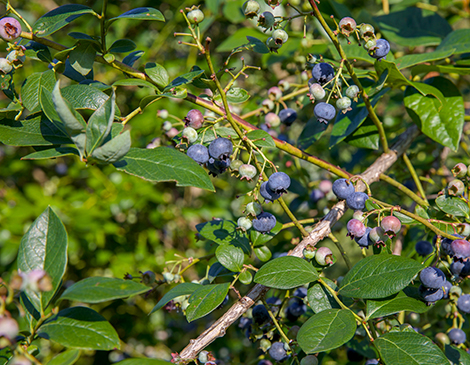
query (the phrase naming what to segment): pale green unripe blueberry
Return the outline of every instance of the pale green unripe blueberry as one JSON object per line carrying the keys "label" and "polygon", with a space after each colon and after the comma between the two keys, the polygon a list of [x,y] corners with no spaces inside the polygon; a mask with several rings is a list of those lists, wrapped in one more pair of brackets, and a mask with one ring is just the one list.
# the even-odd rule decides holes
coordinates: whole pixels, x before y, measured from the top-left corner
{"label": "pale green unripe blueberry", "polygon": [[318,360],[316,356],[312,355],[308,355],[301,360],[300,365],[318,365]]}
{"label": "pale green unripe blueberry", "polygon": [[451,170],[454,176],[454,177],[461,178],[465,177],[467,173],[467,167],[466,165],[462,163],[457,163],[459,164],[456,164],[452,170]]}
{"label": "pale green unripe blueberry", "polygon": [[460,233],[461,235],[466,237],[466,236],[470,235],[470,224],[466,223],[459,224],[460,227],[462,227],[462,229]]}
{"label": "pale green unripe blueberry", "polygon": [[257,175],[257,170],[255,166],[248,164],[244,164],[240,166],[238,170],[242,179],[245,178],[248,180],[250,180]]}
{"label": "pale green unripe blueberry", "polygon": [[440,332],[435,335],[435,339],[439,346],[440,345],[444,345],[442,346],[448,345],[450,344],[450,340],[447,334]]}
{"label": "pale green unripe blueberry", "polygon": [[373,26],[369,24],[362,24],[360,27],[360,34],[362,38],[364,38],[373,37],[374,35],[375,30]]}
{"label": "pale green unripe blueberry", "polygon": [[272,38],[274,39],[276,43],[281,45],[287,41],[288,40],[288,36],[287,32],[282,29],[276,29],[272,34]]}
{"label": "pale green unripe blueberry", "polygon": [[172,123],[168,121],[165,121],[162,125],[162,129],[165,131],[169,131],[172,127]]}
{"label": "pale green unripe blueberry", "polygon": [[462,294],[462,289],[458,286],[452,286],[450,290],[450,294],[452,294],[460,297]]}
{"label": "pale green unripe blueberry", "polygon": [[234,160],[232,160],[230,164],[230,168],[233,170],[237,170],[239,169],[242,164],[243,166],[243,161],[236,159]]}
{"label": "pale green unripe blueberry", "polygon": [[191,23],[196,24],[201,23],[204,19],[204,13],[199,9],[196,9],[189,11],[187,15],[188,18]]}
{"label": "pale green unripe blueberry", "polygon": [[258,15],[258,14],[260,10],[260,6],[258,2],[254,0],[249,0],[245,2],[242,7],[243,8],[244,14],[247,18],[252,18]]}
{"label": "pale green unripe blueberry", "polygon": [[259,348],[264,352],[267,352],[268,350],[271,346],[271,342],[267,339],[261,339]]}
{"label": "pale green unripe blueberry", "polygon": [[278,87],[282,90],[281,91],[285,92],[286,91],[290,88],[290,83],[288,81],[284,80],[280,80],[278,83]]}
{"label": "pale green unripe blueberry", "polygon": [[376,40],[373,38],[372,38],[368,40],[364,43],[363,47],[368,51],[375,47],[376,47]]}
{"label": "pale green unripe blueberry", "polygon": [[162,274],[165,281],[168,282],[172,282],[174,280],[175,276],[173,273],[165,272]]}
{"label": "pale green unripe blueberry", "polygon": [[159,110],[157,114],[160,118],[164,119],[168,118],[169,113],[168,112],[167,110],[163,109],[161,110]]}
{"label": "pale green unripe blueberry", "polygon": [[267,11],[261,14],[258,19],[258,25],[263,27],[266,28],[270,28],[274,25],[275,21],[275,17],[274,16],[271,12]]}
{"label": "pale green unripe blueberry", "polygon": [[315,259],[318,264],[323,266],[331,264],[333,261],[333,255],[331,250],[327,247],[321,247],[316,251],[315,258]]}
{"label": "pale green unripe blueberry", "polygon": [[275,106],[273,101],[270,99],[265,99],[264,101],[263,99],[262,106],[266,109],[268,110],[266,111],[272,110],[274,107]]}
{"label": "pale green unripe blueberry", "polygon": [[319,101],[324,99],[326,95],[326,93],[322,86],[321,85],[317,83],[314,83],[310,85],[309,91],[312,96],[317,100]]}
{"label": "pale green unripe blueberry", "polygon": [[280,44],[276,43],[275,39],[273,37],[269,37],[266,42],[267,47],[272,51],[272,50],[276,50],[282,47],[282,43]]}
{"label": "pale green unripe blueberry", "polygon": [[209,352],[204,350],[199,353],[198,358],[199,362],[202,362],[200,363],[205,364],[208,360],[208,356]]}
{"label": "pale green unripe blueberry", "polygon": [[0,58],[0,70],[4,72],[5,74],[10,72],[13,68],[13,65],[5,58]]}
{"label": "pale green unripe blueberry", "polygon": [[313,259],[315,257],[316,251],[312,250],[310,250],[304,249],[303,252],[304,257],[309,260]]}
{"label": "pale green unripe blueberry", "polygon": [[338,99],[336,103],[336,105],[339,109],[344,110],[348,109],[351,105],[351,99],[350,99],[347,97],[343,97],[339,99]]}
{"label": "pale green unripe blueberry", "polygon": [[465,185],[464,184],[461,180],[455,179],[449,183],[447,187],[449,196],[450,195],[456,196],[458,195],[462,195],[465,189]]}
{"label": "pale green unripe blueberry", "polygon": [[346,93],[345,91],[346,96],[352,99],[355,99],[357,96],[359,92],[359,87],[355,85],[351,85],[351,86],[347,88]]}
{"label": "pale green unripe blueberry", "polygon": [[186,127],[182,132],[182,138],[186,138],[187,139],[189,143],[193,143],[197,140],[198,136],[198,134],[196,130],[191,127]]}
{"label": "pale green unripe blueberry", "polygon": [[262,206],[258,203],[256,202],[251,202],[246,205],[245,213],[253,216],[257,216],[263,212]]}

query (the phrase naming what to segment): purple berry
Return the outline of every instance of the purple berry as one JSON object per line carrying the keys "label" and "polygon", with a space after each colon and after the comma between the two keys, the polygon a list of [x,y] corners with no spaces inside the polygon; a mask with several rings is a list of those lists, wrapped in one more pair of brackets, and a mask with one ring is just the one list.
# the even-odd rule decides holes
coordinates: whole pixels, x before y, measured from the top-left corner
{"label": "purple berry", "polygon": [[202,127],[204,120],[203,114],[199,110],[195,109],[193,109],[189,111],[184,119],[185,122],[185,126],[189,126],[195,129],[198,129]]}
{"label": "purple berry", "polygon": [[277,194],[281,194],[286,193],[291,183],[291,179],[290,178],[286,173],[282,172],[276,172],[270,176],[267,182],[267,186],[269,189]]}
{"label": "purple berry", "polygon": [[260,195],[264,198],[267,203],[269,203],[275,200],[280,199],[278,198],[282,195],[280,194],[278,194],[271,190],[268,185],[268,184],[267,180],[266,182],[263,182],[260,187]]}
{"label": "purple berry", "polygon": [[401,223],[399,219],[393,216],[387,216],[383,218],[381,222],[381,226],[386,234],[390,237],[394,236],[400,231],[401,227]]}
{"label": "purple berry", "polygon": [[370,359],[366,361],[364,365],[379,365],[379,361],[376,359]]}
{"label": "purple berry", "polygon": [[465,259],[470,256],[470,242],[466,240],[462,239],[458,239],[451,242],[451,249],[453,253],[453,257],[457,259]]}
{"label": "purple berry", "polygon": [[294,110],[290,108],[286,108],[288,109],[284,109],[279,112],[279,117],[282,123],[283,123],[288,126],[292,125],[293,123],[297,118],[297,112]]}
{"label": "purple berry", "polygon": [[[453,256],[454,254],[451,245],[453,241],[454,240],[452,240],[448,238],[443,238],[441,242],[441,247],[442,253],[446,255]],[[464,238],[463,236],[456,234],[452,236],[456,237],[458,239]],[[437,237],[438,236],[434,237],[437,238]]]}
{"label": "purple berry", "polygon": [[464,294],[460,296],[457,302],[457,308],[461,311],[468,314],[470,313],[470,295],[468,294]]}
{"label": "purple berry", "polygon": [[252,315],[254,323],[261,325],[268,321],[270,317],[268,311],[264,305],[260,304],[253,307],[252,311]]}
{"label": "purple berry", "polygon": [[272,365],[272,362],[268,360],[260,360],[257,365]]}
{"label": "purple berry", "polygon": [[346,179],[342,178],[337,180],[333,183],[332,189],[334,194],[341,200],[345,200],[356,191],[353,184]]}
{"label": "purple berry", "polygon": [[317,119],[320,123],[324,123],[326,124],[335,117],[336,113],[335,107],[330,104],[324,102],[320,102],[315,106],[314,110],[314,114]]}
{"label": "purple berry", "polygon": [[[265,115],[265,126],[272,128],[274,128],[280,125],[281,121],[280,117],[276,114],[272,112],[270,112]],[[269,131],[267,130],[265,130],[265,131]],[[261,129],[263,129],[264,130],[262,127]]]}
{"label": "purple berry", "polygon": [[352,219],[348,221],[347,226],[348,234],[346,235],[351,237],[351,239],[352,239],[356,237],[360,238],[361,237],[366,233],[366,228],[363,222],[360,221],[356,219]]}
{"label": "purple berry", "polygon": [[463,344],[466,340],[466,335],[464,331],[460,329],[456,328],[454,328],[449,331],[448,336],[449,338],[452,342],[453,343],[457,345]]}
{"label": "purple berry", "polygon": [[310,201],[315,204],[316,203],[325,196],[323,192],[318,189],[313,189],[310,195]]}
{"label": "purple berry", "polygon": [[385,59],[390,50],[390,46],[389,42],[384,39],[377,39],[375,48],[370,55],[374,58],[375,58],[379,61]]}
{"label": "purple berry", "polygon": [[287,307],[286,312],[286,316],[289,320],[293,322],[295,321],[301,316],[306,313],[307,309],[307,306],[302,302],[294,301]]}
{"label": "purple berry", "polygon": [[276,218],[272,214],[265,212],[264,212],[260,214],[252,221],[253,229],[264,234],[269,232],[273,229],[276,224]]}
{"label": "purple berry", "polygon": [[366,200],[370,197],[365,193],[361,192],[355,192],[349,196],[346,200],[347,205],[350,209],[355,210],[361,210],[361,211],[365,209],[365,204]]}
{"label": "purple berry", "polygon": [[457,261],[453,261],[450,266],[450,270],[452,274],[456,276],[460,276],[465,267],[466,262]]}
{"label": "purple berry", "polygon": [[444,295],[443,298],[446,299],[449,297],[449,294],[452,287],[452,284],[448,281],[446,280],[443,287],[442,287]]}
{"label": "purple berry", "polygon": [[269,355],[275,360],[280,362],[286,359],[287,358],[287,354],[283,342],[274,342],[271,346],[269,350]]}
{"label": "purple berry", "polygon": [[349,17],[345,17],[341,19],[339,23],[339,27],[341,31],[344,35],[349,36],[350,33],[355,31],[357,26],[356,22],[353,18]]}
{"label": "purple berry", "polygon": [[360,247],[367,248],[370,244],[369,236],[372,229],[368,227],[367,226],[365,234],[361,237],[355,237],[355,241],[357,242]]}
{"label": "purple berry", "polygon": [[319,190],[325,194],[329,193],[332,189],[332,185],[333,185],[331,181],[329,180],[322,180],[319,185]]}
{"label": "purple berry", "polygon": [[424,241],[424,240],[416,243],[415,248],[416,252],[421,256],[426,256],[430,254],[434,251],[432,244],[428,241]]}
{"label": "purple berry", "polygon": [[335,74],[334,69],[330,64],[326,63],[318,63],[313,67],[312,71],[312,75],[316,82],[322,85],[322,86],[328,82],[333,79],[334,75]]}
{"label": "purple berry", "polygon": [[200,164],[202,164],[206,163],[209,159],[209,154],[208,149],[204,145],[198,144],[194,144],[189,147],[187,151],[187,155],[195,161]]}
{"label": "purple berry", "polygon": [[446,278],[444,274],[440,269],[433,267],[425,267],[420,273],[420,280],[423,285],[427,288],[436,289],[442,288],[443,287],[446,280]]}
{"label": "purple berry", "polygon": [[441,288],[437,289],[427,288],[423,285],[420,285],[419,290],[419,292],[423,300],[428,303],[432,303],[442,299],[444,294],[442,289]]}
{"label": "purple berry", "polygon": [[22,31],[22,28],[18,20],[14,18],[10,17],[5,17],[1,19],[0,20],[0,37],[1,37],[6,41],[10,41],[14,40],[19,37]]}
{"label": "purple berry", "polygon": [[213,158],[209,158],[208,162],[206,164],[207,169],[208,167],[209,173],[209,174],[214,176],[215,177],[220,174],[224,173],[230,165],[231,162],[230,159],[223,160],[219,161],[220,160],[214,160]]}
{"label": "purple berry", "polygon": [[211,157],[217,160],[225,160],[229,157],[233,150],[233,146],[232,142],[228,139],[221,137],[215,139],[210,143],[209,148],[209,153]]}
{"label": "purple berry", "polygon": [[[268,90],[268,97],[273,100],[279,100],[282,96],[283,95],[281,90],[276,86],[272,87]],[[273,40],[274,42],[274,39]]]}

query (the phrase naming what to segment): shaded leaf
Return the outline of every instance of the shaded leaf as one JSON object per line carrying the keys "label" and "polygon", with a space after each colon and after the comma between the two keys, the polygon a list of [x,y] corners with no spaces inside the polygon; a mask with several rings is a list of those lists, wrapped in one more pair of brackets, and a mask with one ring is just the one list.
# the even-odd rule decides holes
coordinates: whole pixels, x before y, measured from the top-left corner
{"label": "shaded leaf", "polygon": [[169,91],[173,88],[184,85],[189,84],[196,78],[197,78],[203,74],[205,72],[202,70],[199,70],[191,72],[182,75],[171,81],[163,90],[163,92],[165,92]]}
{"label": "shaded leaf", "polygon": [[21,89],[21,98],[22,98],[24,107],[32,113],[36,112],[41,110],[40,101],[40,92],[43,87],[51,92],[53,90],[56,82],[54,73],[51,69],[47,71],[34,73],[27,78],[24,84]]}
{"label": "shaded leaf", "polygon": [[100,147],[96,148],[91,155],[94,159],[97,159],[99,163],[109,164],[111,163],[115,163],[122,159],[129,151],[131,147],[131,141],[130,132],[131,131],[127,130],[112,139]]}
{"label": "shaded leaf", "polygon": [[89,42],[83,41],[70,52],[68,60],[69,60],[71,67],[83,76],[87,75],[91,71],[92,71],[96,53],[95,46],[93,42]]}
{"label": "shaded leaf", "polygon": [[378,130],[370,118],[366,118],[366,121],[350,135],[343,141],[353,146],[361,148],[366,148],[376,150],[379,148],[379,137]]}
{"label": "shaded leaf", "polygon": [[227,220],[214,220],[209,222],[203,223],[196,225],[196,228],[201,236],[220,245],[233,245],[242,249],[244,253],[249,254],[251,253],[249,242],[246,233],[237,229],[238,226],[235,222]]}
{"label": "shaded leaf", "polygon": [[[90,117],[87,124],[86,133],[86,148],[87,154],[91,154],[96,148],[102,144],[111,131],[111,128],[113,124],[114,116],[115,112],[114,108],[115,104],[115,95],[114,90],[111,95],[106,102],[99,107]],[[130,142],[129,147],[130,149]]]}
{"label": "shaded leaf", "polygon": [[39,18],[35,23],[33,27],[33,32],[39,37],[45,37],[50,35],[64,27],[79,17],[83,15],[89,13],[91,14],[95,12],[89,7],[84,5],[72,4],[67,4],[52,10]]}
{"label": "shaded leaf", "polygon": [[322,137],[328,126],[327,124],[318,122],[317,118],[314,117],[309,119],[301,133],[299,137],[297,142],[298,146],[302,149],[306,149],[312,145]]}
{"label": "shaded leaf", "polygon": [[161,65],[157,63],[147,63],[145,66],[145,72],[149,77],[149,78],[157,84],[160,88],[164,88],[168,85],[169,81],[169,76],[167,70]]}
{"label": "shaded leaf", "polygon": [[469,354],[465,351],[457,347],[449,345],[445,345],[445,354],[452,364],[453,365],[470,365],[470,354]]}
{"label": "shaded leaf", "polygon": [[[120,79],[113,83],[113,86],[133,86],[148,87],[153,89],[158,90],[158,88],[150,82],[143,80],[131,78],[127,78],[129,79]],[[161,98],[161,96],[157,95],[152,95],[152,97],[156,97]]]}
{"label": "shaded leaf", "polygon": [[417,313],[423,313],[427,311],[430,307],[426,305],[426,303],[416,297],[409,296],[405,292],[401,291],[399,293],[389,298],[385,298],[381,300],[367,300],[367,320],[376,318],[383,317],[403,311],[411,311]]}
{"label": "shaded leaf", "polygon": [[132,359],[127,359],[114,364],[117,365],[167,365],[170,363],[169,362],[162,360],[150,358],[130,358]]}
{"label": "shaded leaf", "polygon": [[125,53],[133,51],[136,47],[136,45],[132,40],[128,39],[120,39],[118,40],[117,40],[109,47],[108,52],[113,53]]}
{"label": "shaded leaf", "polygon": [[137,60],[146,52],[142,51],[139,51],[139,50],[131,53],[125,57],[123,58],[122,62],[127,65],[132,67]]}
{"label": "shaded leaf", "polygon": [[188,322],[201,318],[208,314],[217,308],[224,300],[228,292],[231,283],[225,283],[223,284],[215,284],[205,285],[199,288],[193,293],[189,299],[189,305],[186,310],[186,315]]}
{"label": "shaded leaf", "polygon": [[46,365],[72,365],[79,359],[80,355],[80,351],[76,349],[71,349],[73,350],[67,350],[59,354],[49,361]]}
{"label": "shaded leaf", "polygon": [[165,21],[163,14],[159,10],[149,7],[140,7],[128,11],[116,17],[112,18],[107,22],[110,24],[117,20],[122,19],[145,20]]}
{"label": "shaded leaf", "polygon": [[29,160],[48,159],[61,157],[65,156],[74,155],[79,156],[78,150],[72,147],[56,147],[31,153],[21,158],[23,160]]}
{"label": "shaded leaf", "polygon": [[202,286],[200,284],[192,283],[181,283],[174,287],[162,297],[159,301],[154,307],[149,314],[153,313],[165,306],[170,301],[179,297],[191,294],[196,290]]}

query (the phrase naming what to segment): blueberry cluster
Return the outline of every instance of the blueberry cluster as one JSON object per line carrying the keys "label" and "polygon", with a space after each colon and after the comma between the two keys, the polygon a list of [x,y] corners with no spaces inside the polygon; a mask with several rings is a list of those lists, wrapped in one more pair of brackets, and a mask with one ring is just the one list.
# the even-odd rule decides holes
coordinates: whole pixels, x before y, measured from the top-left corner
{"label": "blueberry cluster", "polygon": [[359,210],[361,211],[365,209],[365,202],[369,197],[366,193],[360,192],[356,192],[354,187],[352,183],[346,179],[342,178],[336,180],[333,184],[332,189],[335,195],[341,200],[346,200],[346,203],[349,208],[355,210]]}
{"label": "blueberry cluster", "polygon": [[286,308],[285,313],[286,319],[292,322],[297,321],[302,315],[306,313],[307,307],[305,303],[304,304],[304,299],[307,295],[307,289],[303,287],[299,287],[301,288],[296,289],[293,294],[293,298],[289,302],[289,306]]}

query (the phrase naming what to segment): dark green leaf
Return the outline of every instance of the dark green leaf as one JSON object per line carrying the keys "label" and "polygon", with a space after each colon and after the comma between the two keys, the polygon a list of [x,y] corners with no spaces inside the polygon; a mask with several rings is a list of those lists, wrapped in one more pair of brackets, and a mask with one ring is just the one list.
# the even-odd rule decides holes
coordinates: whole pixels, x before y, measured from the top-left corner
{"label": "dark green leaf", "polygon": [[231,245],[219,245],[216,250],[216,255],[217,259],[224,267],[233,272],[240,272],[243,268],[244,258],[244,254],[242,249],[238,247]]}
{"label": "dark green leaf", "polygon": [[164,88],[168,85],[169,81],[169,77],[168,73],[164,67],[159,64],[155,63],[147,63],[145,66],[145,72],[149,77],[149,78],[157,84],[160,88]]}
{"label": "dark green leaf", "polygon": [[5,348],[0,349],[0,365],[4,365],[8,363],[8,361],[12,358],[13,354],[12,350],[8,347],[3,347]]}
{"label": "dark green leaf", "polygon": [[361,148],[366,148],[370,149],[377,150],[379,146],[379,137],[378,130],[370,118],[367,118],[363,124],[344,140],[347,143],[353,146]]}
{"label": "dark green leaf", "polygon": [[95,46],[93,42],[83,41],[70,52],[68,59],[72,68],[82,75],[85,76],[92,70],[96,53]]}
{"label": "dark green leaf", "polygon": [[249,46],[251,46],[253,51],[258,53],[265,54],[269,53],[269,50],[265,43],[265,42],[262,41],[254,37],[248,36],[246,36],[249,42]]}
{"label": "dark green leaf", "polygon": [[144,54],[144,51],[135,51],[123,58],[122,62],[127,65],[132,67],[137,60]]}
{"label": "dark green leaf", "polygon": [[132,40],[128,39],[120,39],[118,40],[117,40],[109,47],[108,52],[113,53],[125,53],[133,51],[136,47],[136,45]]}
{"label": "dark green leaf", "polygon": [[147,7],[140,7],[128,11],[122,14],[117,17],[111,18],[108,22],[108,25],[115,21],[119,19],[147,20],[165,21],[163,14],[158,10],[153,8]]}
{"label": "dark green leaf", "polygon": [[342,282],[339,294],[350,297],[359,298],[385,298],[400,291],[408,285],[412,279],[424,266],[419,263],[411,259],[389,254],[375,255],[369,256],[361,260],[347,273]]}
{"label": "dark green leaf", "polygon": [[180,76],[175,79],[169,84],[164,88],[163,92],[165,92],[169,91],[173,88],[184,85],[189,84],[196,78],[200,77],[204,72],[203,70],[199,70],[191,72],[190,72]]}
{"label": "dark green leaf", "polygon": [[446,213],[450,214],[457,217],[469,217],[470,211],[468,206],[462,199],[455,197],[446,197],[444,194],[436,198],[435,202],[439,209]]}
{"label": "dark green leaf", "polygon": [[436,51],[451,51],[455,54],[458,54],[470,52],[470,40],[468,36],[468,29],[458,29],[453,31],[449,34],[446,37],[439,45],[436,49]]}
{"label": "dark green leaf", "polygon": [[65,128],[71,137],[80,132],[86,129],[86,124],[83,120],[78,118],[76,114],[72,110],[62,96],[59,85],[59,80],[56,84],[52,93],[52,100],[56,111]]}
{"label": "dark green leaf", "polygon": [[46,308],[59,287],[67,265],[67,235],[64,225],[51,208],[49,206],[33,223],[27,232],[22,238],[18,252],[18,267],[22,272],[27,273],[33,270],[41,269],[46,271],[51,278],[52,284],[52,290],[45,292],[38,292],[28,289],[25,291],[35,308],[40,312]]}
{"label": "dark green leaf", "polygon": [[224,300],[228,292],[231,283],[225,283],[223,284],[218,284],[204,285],[199,288],[193,293],[189,299],[189,305],[186,310],[186,315],[188,322],[201,318],[208,314],[217,308]]}
{"label": "dark green leaf", "polygon": [[226,220],[214,220],[209,222],[203,223],[196,225],[196,228],[201,236],[220,245],[234,245],[242,249],[244,253],[249,254],[251,253],[249,242],[246,233],[237,229],[238,226],[235,222]]}
{"label": "dark green leaf", "polygon": [[80,355],[80,351],[76,349],[71,349],[73,350],[67,350],[59,354],[49,361],[46,365],[72,365],[79,359]]}
{"label": "dark green leaf", "polygon": [[460,67],[440,65],[426,65],[422,64],[416,66],[411,69],[412,75],[413,76],[430,73],[430,72],[434,72],[452,74],[452,73],[457,74],[466,75],[470,74],[470,67]]}
{"label": "dark green leaf", "polygon": [[226,93],[227,101],[230,103],[235,104],[242,103],[248,100],[250,97],[249,93],[245,90],[241,88],[237,87],[233,87]]}
{"label": "dark green leaf", "polygon": [[120,341],[116,332],[109,322],[103,317],[92,309],[84,307],[74,307],[65,309],[45,322],[39,329],[38,333],[39,337],[51,340],[69,348],[77,348],[95,350],[107,350],[120,349]]}
{"label": "dark green leaf", "polygon": [[403,46],[411,47],[422,46],[438,46],[442,41],[452,30],[447,21],[435,12],[430,13],[415,7],[410,7],[405,10],[390,13],[390,14],[374,17],[380,29],[388,40]]}
{"label": "dark green leaf", "polygon": [[94,159],[98,160],[98,163],[107,164],[115,163],[122,159],[129,151],[131,147],[131,140],[130,131],[126,130],[100,147],[96,148],[91,155]]}
{"label": "dark green leaf", "polygon": [[163,360],[146,358],[142,358],[137,358],[127,359],[114,364],[117,365],[167,365],[170,363],[168,362]]}
{"label": "dark green leaf", "polygon": [[93,37],[85,33],[79,32],[72,32],[68,33],[68,35],[77,40],[86,40],[98,43],[99,45],[99,38],[97,37]]}
{"label": "dark green leaf", "polygon": [[272,147],[276,147],[275,143],[271,135],[270,135],[266,132],[262,130],[261,131],[260,129],[251,131],[247,134],[247,138],[253,141],[256,146],[261,147],[266,147],[270,148]]}
{"label": "dark green leaf", "polygon": [[415,297],[409,296],[405,292],[401,291],[392,297],[381,299],[383,300],[367,300],[367,320],[376,318],[383,317],[403,311],[411,311],[417,313],[423,313],[427,311],[430,307],[426,305],[423,301]]}
{"label": "dark green leaf", "polygon": [[339,347],[350,340],[354,335],[357,327],[355,318],[351,311],[342,309],[326,309],[310,317],[301,327],[297,335],[297,340],[302,350],[307,354],[321,352],[331,350]]}
{"label": "dark green leaf", "polygon": [[25,56],[32,59],[37,60],[48,63],[52,62],[53,60],[52,56],[48,47],[40,43],[32,41],[30,41],[26,46]]}
{"label": "dark green leaf", "polygon": [[82,5],[74,4],[67,4],[59,7],[47,13],[38,19],[35,23],[33,27],[33,31],[37,37],[45,37],[50,35],[64,27],[79,17],[87,13],[93,14],[94,12],[90,7]]}
{"label": "dark green leaf", "polygon": [[173,288],[162,297],[149,314],[151,314],[157,311],[166,305],[170,301],[179,297],[192,294],[196,290],[202,286],[200,284],[192,283],[181,283]]}
{"label": "dark green leaf", "polygon": [[26,79],[24,84],[21,89],[21,98],[22,98],[24,107],[32,113],[42,110],[39,102],[41,89],[43,87],[48,90],[52,92],[53,89],[56,82],[54,72],[51,70],[42,72],[34,73]]}
{"label": "dark green leaf", "polygon": [[123,161],[114,165],[117,169],[150,181],[176,181],[177,186],[193,186],[212,191],[215,191],[210,179],[204,169],[191,159],[184,154],[174,149],[166,147],[158,147],[154,149],[147,149],[131,148]]}
{"label": "dark green leaf", "polygon": [[470,355],[465,351],[461,349],[454,346],[449,345],[445,345],[445,354],[452,364],[453,365],[470,365]]}
{"label": "dark green leaf", "polygon": [[[307,296],[308,302],[314,313],[318,313],[322,311],[327,309],[331,309],[338,306],[331,294],[322,285],[317,283],[309,288],[307,292]],[[328,283],[332,288],[336,290],[336,285],[333,283]]]}
{"label": "dark green leaf", "polygon": [[408,87],[405,92],[404,102],[408,113],[424,134],[439,143],[456,151],[458,147],[464,122],[464,108],[463,99],[458,89],[452,82],[445,78],[441,77],[427,79],[425,83],[442,92],[445,102],[442,106],[442,100],[438,100],[432,97],[422,95],[412,88]]}
{"label": "dark green leaf", "polygon": [[374,342],[385,364],[429,365],[439,365],[450,364],[441,350],[427,337],[413,331],[414,332],[393,332],[387,333],[377,338]]}
{"label": "dark green leaf", "polygon": [[302,149],[306,149],[312,145],[322,137],[328,126],[327,124],[322,123],[318,122],[317,118],[314,117],[309,119],[301,133],[299,137],[297,142],[298,146]]}
{"label": "dark green leaf", "polygon": [[[149,82],[144,80],[137,79],[131,78],[127,78],[129,79],[120,79],[113,83],[113,86],[137,86],[153,88],[153,89],[158,90],[156,86]],[[151,97],[161,98],[161,96],[157,95],[152,95]]]}
{"label": "dark green leaf", "polygon": [[56,147],[31,153],[21,158],[23,160],[29,160],[48,159],[61,157],[66,156],[74,155],[79,156],[78,150],[72,147]]}
{"label": "dark green leaf", "polygon": [[300,258],[292,256],[278,257],[262,266],[255,276],[254,281],[265,286],[278,289],[291,289],[318,280],[319,277],[317,272],[311,264]]}
{"label": "dark green leaf", "polygon": [[395,60],[396,66],[397,64],[398,69],[403,69],[415,65],[426,62],[434,61],[449,57],[455,52],[455,49],[444,49],[440,51],[437,51],[422,53],[405,55]]}
{"label": "dark green leaf", "polygon": [[115,278],[101,277],[89,277],[78,282],[67,288],[58,300],[64,300],[64,299],[82,302],[85,303],[98,303],[132,296],[144,293],[152,289],[147,286],[134,281]]}
{"label": "dark green leaf", "polygon": [[[99,107],[91,116],[88,121],[86,131],[86,150],[88,155],[92,154],[93,151],[102,144],[111,131],[113,123],[115,112],[114,108],[115,104],[115,94],[114,90],[106,102]],[[129,147],[130,149],[130,142]]]}
{"label": "dark green leaf", "polygon": [[[241,27],[234,33],[217,46],[216,51],[219,52],[229,52],[233,50],[238,47],[242,47],[244,49],[248,49],[247,46],[250,45],[249,48],[250,49],[258,44],[257,42],[253,40],[254,36],[261,38],[267,38],[264,34],[256,30],[251,27]],[[258,49],[262,50],[260,44]],[[248,39],[248,44],[247,41],[248,36],[252,39]],[[262,53],[269,53],[263,51]]]}

